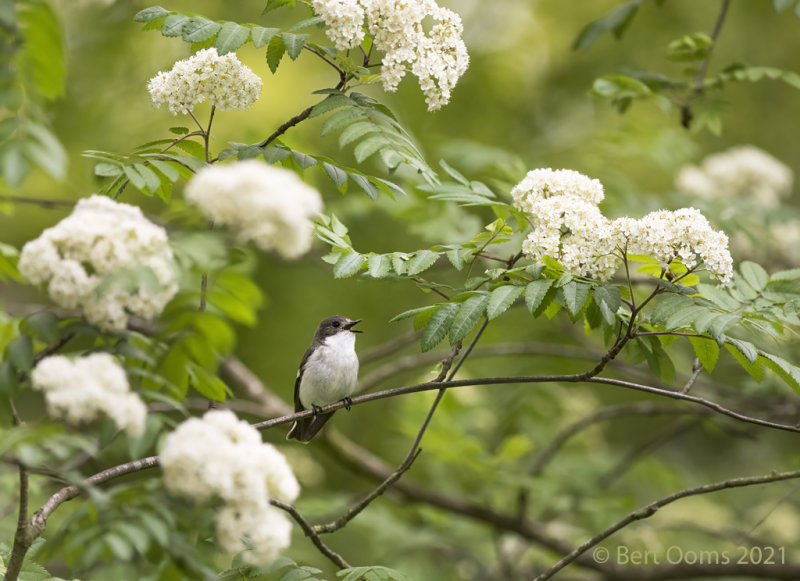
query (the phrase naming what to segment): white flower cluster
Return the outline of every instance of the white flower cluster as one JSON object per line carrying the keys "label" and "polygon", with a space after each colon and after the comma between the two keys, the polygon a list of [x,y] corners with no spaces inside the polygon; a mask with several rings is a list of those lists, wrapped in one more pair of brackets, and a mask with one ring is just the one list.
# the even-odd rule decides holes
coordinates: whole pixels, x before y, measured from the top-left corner
{"label": "white flower cluster", "polygon": [[164,473],[166,487],[173,492],[200,502],[217,497],[225,503],[216,518],[217,537],[221,547],[226,551],[232,552],[244,550],[243,537],[249,538],[252,549],[247,555],[247,560],[255,564],[265,564],[274,560],[281,551],[289,546],[291,525],[284,514],[270,505],[270,498],[291,504],[299,495],[299,485],[284,456],[270,444],[262,442],[260,433],[246,422],[240,420],[230,410],[211,410],[201,418],[191,418],[182,423],[166,438],[160,460]]}
{"label": "white flower cluster", "polygon": [[167,104],[173,114],[192,112],[195,105],[207,100],[219,110],[246,109],[259,98],[262,80],[249,68],[241,63],[233,52],[219,56],[215,47],[198,51],[192,57],[176,62],[169,72],[160,72],[149,80],[147,88],[155,105]]}
{"label": "white flower cluster", "polygon": [[[21,274],[33,283],[47,283],[48,296],[63,308],[81,308],[87,320],[104,329],[120,331],[126,327],[129,314],[151,320],[160,313],[178,290],[172,265],[172,253],[165,230],[147,220],[138,207],[116,202],[104,196],[95,195],[78,202],[70,215],[23,247],[18,266]],[[123,274],[136,268],[148,268],[155,277],[150,284],[142,284],[133,289],[118,278]]]}
{"label": "white flower cluster", "polygon": [[31,372],[32,388],[44,391],[48,414],[76,424],[93,420],[102,415],[111,418],[119,428],[133,435],[141,435],[144,430],[147,410],[139,396],[131,391],[124,368],[108,353],[96,353],[73,360],[63,356],[52,356],[42,359]]}
{"label": "white flower cluster", "polygon": [[609,221],[596,206],[604,197],[601,183],[571,170],[538,169],[530,172],[512,191],[514,206],[526,213],[533,229],[522,245],[523,252],[536,261],[549,256],[559,261],[568,273],[608,280],[620,266],[625,253],[649,256],[667,267],[673,260],[679,260],[688,268],[694,268],[702,262],[711,276],[726,284],[732,276],[732,260],[728,247],[728,237],[722,232],[714,231],[706,218],[695,208],[687,208],[672,212],[664,210],[653,212],[638,220],[626,217]]}
{"label": "white flower cluster", "polygon": [[748,145],[731,148],[724,152],[713,154],[705,158],[699,166],[690,165],[682,168],[676,178],[676,187],[683,192],[706,199],[719,199],[724,201],[733,198],[745,198],[767,207],[777,207],[781,199],[788,196],[791,192],[793,184],[793,173],[790,168],[769,154],[758,148]]}
{"label": "white flower cluster", "polygon": [[[469,58],[462,36],[463,28],[460,16],[451,10],[438,6],[434,0],[312,0],[312,7],[323,19],[328,27],[327,34],[338,50],[354,49],[363,41],[366,28],[374,40],[374,47],[383,53],[381,78],[385,91],[394,91],[409,68],[418,79],[430,111],[437,110],[449,102],[452,90],[469,65]],[[426,33],[423,23],[430,16],[434,25]]]}
{"label": "white flower cluster", "polygon": [[263,251],[275,251],[286,259],[296,258],[307,252],[311,246],[313,227],[310,218],[322,211],[322,201],[318,192],[306,184],[292,171],[270,165],[258,160],[247,160],[225,165],[208,166],[199,171],[188,184],[184,192],[186,199],[200,208],[206,216],[219,224],[226,224],[232,228],[240,242],[252,241]]}

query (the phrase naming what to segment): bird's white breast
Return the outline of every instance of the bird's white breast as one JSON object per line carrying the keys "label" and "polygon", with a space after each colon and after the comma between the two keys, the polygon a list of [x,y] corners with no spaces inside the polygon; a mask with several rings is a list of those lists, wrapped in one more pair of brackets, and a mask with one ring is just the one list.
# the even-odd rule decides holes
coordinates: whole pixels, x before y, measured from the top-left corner
{"label": "bird's white breast", "polygon": [[355,349],[355,334],[346,331],[326,338],[323,344],[316,349],[306,361],[299,390],[300,399],[305,409],[310,409],[312,405],[321,406],[336,402],[352,394],[356,386],[359,364]]}

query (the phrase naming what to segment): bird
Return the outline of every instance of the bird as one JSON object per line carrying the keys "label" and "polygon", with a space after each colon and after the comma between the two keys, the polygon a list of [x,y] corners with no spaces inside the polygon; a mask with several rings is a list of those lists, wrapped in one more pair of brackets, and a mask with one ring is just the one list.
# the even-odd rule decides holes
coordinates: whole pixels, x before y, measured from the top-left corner
{"label": "bird", "polygon": [[294,392],[295,412],[313,409],[312,416],[295,421],[287,435],[287,439],[294,439],[306,443],[314,437],[334,413],[319,413],[321,407],[339,401],[344,401],[346,409],[350,409],[351,401],[350,396],[355,390],[359,366],[359,362],[355,349],[356,333],[363,332],[352,328],[362,319],[353,320],[345,316],[337,315],[326,318],[319,324],[310,347],[306,351],[301,361],[297,375]]}

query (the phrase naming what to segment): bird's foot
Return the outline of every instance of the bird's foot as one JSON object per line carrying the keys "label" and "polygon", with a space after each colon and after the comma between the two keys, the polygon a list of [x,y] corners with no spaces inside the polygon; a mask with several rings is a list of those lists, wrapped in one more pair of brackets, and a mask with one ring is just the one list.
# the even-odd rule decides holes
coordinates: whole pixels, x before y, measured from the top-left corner
{"label": "bird's foot", "polygon": [[311,408],[312,410],[313,417],[315,417],[320,413],[321,413],[322,408],[321,407],[316,405],[317,404],[312,404]]}
{"label": "bird's foot", "polygon": [[343,398],[342,401],[344,404],[345,410],[350,411],[352,404],[352,400],[349,396]]}

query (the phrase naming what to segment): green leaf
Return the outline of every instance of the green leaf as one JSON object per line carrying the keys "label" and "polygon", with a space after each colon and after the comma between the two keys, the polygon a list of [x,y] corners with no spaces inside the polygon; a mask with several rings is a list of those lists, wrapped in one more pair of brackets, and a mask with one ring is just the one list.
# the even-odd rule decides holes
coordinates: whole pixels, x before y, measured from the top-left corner
{"label": "green leaf", "polygon": [[169,181],[174,182],[180,179],[180,173],[174,166],[167,162],[159,160],[150,160],[150,164],[167,178]]}
{"label": "green leaf", "polygon": [[286,50],[283,39],[278,36],[274,36],[269,42],[267,50],[267,62],[270,69],[273,74],[275,73]]}
{"label": "green leaf", "polygon": [[621,293],[618,287],[612,286],[599,286],[594,289],[594,300],[598,307],[603,318],[607,324],[612,325],[616,322],[616,313],[622,304]]}
{"label": "green leaf", "polygon": [[240,47],[248,40],[250,33],[249,29],[234,22],[225,22],[219,30],[215,44],[219,55],[223,55],[234,51]]}
{"label": "green leaf", "polygon": [[342,94],[331,94],[314,106],[309,116],[310,118],[322,115],[339,108],[347,106],[353,106],[355,105],[354,101],[347,96]]}
{"label": "green leaf", "polygon": [[351,252],[342,256],[336,263],[334,266],[333,273],[335,278],[347,278],[354,275],[360,271],[367,257],[355,252]]}
{"label": "green leaf", "polygon": [[762,352],[759,355],[758,360],[784,380],[789,386],[797,392],[800,392],[800,368],[792,364],[788,361],[778,356]]}
{"label": "green leaf", "polygon": [[377,200],[379,193],[379,191],[375,185],[371,183],[367,177],[363,175],[357,174],[350,174],[351,179],[373,200]]}
{"label": "green leaf", "polygon": [[696,356],[705,369],[710,373],[713,371],[719,356],[719,346],[716,341],[709,339],[697,337],[690,337],[689,340],[694,350]]}
{"label": "green leaf", "polygon": [[486,309],[487,319],[493,320],[505,312],[521,295],[525,289],[520,286],[505,285],[495,289],[490,293],[488,303]]}
{"label": "green leaf", "polygon": [[634,17],[639,7],[643,0],[631,0],[616,6],[603,17],[587,24],[581,31],[571,47],[575,50],[583,50],[589,47],[605,32],[612,32],[615,38],[620,39],[624,34]]}
{"label": "green leaf", "polygon": [[[734,343],[734,340],[729,339],[725,346],[728,351],[753,379],[760,383],[763,378],[763,364],[758,360],[756,351],[756,357],[751,361],[738,344]],[[751,348],[752,345],[748,343]],[[747,343],[742,341],[741,343]]]}
{"label": "green leaf", "polygon": [[[554,279],[539,279],[530,283],[525,290],[525,300],[526,306],[531,314],[535,314],[539,309],[542,304],[545,297],[555,282]],[[548,305],[544,305],[545,309]]]}
{"label": "green leaf", "polygon": [[382,278],[391,272],[391,260],[389,256],[381,254],[371,254],[368,259],[368,274],[374,278]]}
{"label": "green leaf", "polygon": [[399,314],[392,318],[389,322],[393,322],[403,320],[409,318],[414,317],[420,313],[431,310],[435,310],[439,307],[436,305],[431,305],[429,306],[419,307],[405,311]]}
{"label": "green leaf", "polygon": [[189,18],[187,22],[184,23],[182,31],[182,37],[184,41],[191,42],[202,42],[211,38],[219,32],[223,25],[201,16],[194,16]]}
{"label": "green leaf", "polygon": [[336,112],[326,119],[322,126],[321,135],[324,136],[339,130],[355,121],[356,120],[365,118],[366,114],[362,109],[354,107],[349,107],[347,108]]}
{"label": "green leaf", "polygon": [[24,323],[33,333],[35,337],[48,344],[54,343],[60,338],[59,325],[60,319],[56,314],[51,311],[40,311],[25,317]]}
{"label": "green leaf", "polygon": [[439,259],[439,253],[429,250],[424,250],[413,253],[407,264],[406,271],[406,275],[413,276],[428,269]]}
{"label": "green leaf", "polygon": [[154,193],[161,185],[161,179],[155,172],[145,165],[140,163],[137,163],[133,166],[142,177],[146,185],[146,189],[151,193]]}
{"label": "green leaf", "polygon": [[746,261],[740,264],[739,269],[744,278],[751,287],[757,291],[763,290],[766,286],[770,279],[768,273],[758,264],[750,261]]}
{"label": "green leaf", "polygon": [[341,570],[337,572],[337,577],[343,577],[342,581],[409,581],[409,578],[402,572],[382,566],[365,566],[363,567],[354,567]]}
{"label": "green leaf", "polygon": [[431,316],[423,332],[421,340],[421,350],[424,352],[429,351],[441,342],[447,334],[452,319],[461,306],[456,303],[445,303],[439,307]]}
{"label": "green leaf", "polygon": [[33,138],[25,143],[25,151],[30,159],[56,179],[62,179],[66,173],[68,162],[68,157],[64,147],[54,134],[46,126],[33,122],[28,122],[25,127]]}
{"label": "green leaf", "polygon": [[353,153],[354,157],[359,163],[363,162],[381,149],[389,146],[392,144],[382,135],[374,135],[362,141],[354,148]]}
{"label": "green leaf", "polygon": [[456,248],[448,251],[446,253],[447,258],[456,269],[460,271],[463,268],[464,264],[463,256],[460,248]]}
{"label": "green leaf", "polygon": [[362,121],[349,126],[340,134],[338,142],[340,148],[342,148],[370,133],[375,133],[381,130],[379,126],[370,121]]}
{"label": "green leaf", "polygon": [[160,6],[152,6],[139,11],[134,17],[134,21],[145,23],[153,21],[166,16],[171,13],[169,11]]}
{"label": "green leaf", "polygon": [[339,189],[346,184],[348,180],[347,172],[336,166],[330,163],[322,161],[322,165],[323,169],[328,176]]}
{"label": "green leaf", "polygon": [[565,304],[564,305],[572,317],[577,317],[582,310],[588,296],[589,290],[589,286],[585,284],[580,284],[576,281],[572,280],[559,289],[563,295]]}
{"label": "green leaf", "polygon": [[478,294],[472,296],[461,304],[450,327],[449,333],[451,345],[453,345],[464,338],[473,328],[484,314],[488,300],[488,296],[484,294]]}
{"label": "green leaf", "polygon": [[32,79],[37,92],[46,99],[53,99],[63,96],[66,83],[66,67],[60,21],[48,2],[25,2],[16,4],[19,21],[18,26],[22,36],[22,44],[18,62],[24,69],[24,73]]}
{"label": "green leaf", "polygon": [[188,16],[181,14],[171,13],[165,18],[161,28],[161,31],[164,36],[173,37],[182,36],[183,32],[183,27],[189,20]]}
{"label": "green leaf", "polygon": [[12,397],[16,395],[19,385],[18,373],[8,361],[0,363],[0,394],[7,397]]}
{"label": "green leaf", "polygon": [[309,35],[307,34],[302,34],[296,35],[285,31],[282,35],[285,48],[287,53],[292,60],[296,60],[302,51],[305,45],[305,42]]}
{"label": "green leaf", "polygon": [[279,28],[268,28],[257,26],[255,26],[251,29],[250,34],[255,48],[260,48],[267,45],[280,30]]}
{"label": "green leaf", "polygon": [[33,342],[30,336],[26,334],[22,334],[7,345],[6,350],[6,357],[10,364],[19,372],[27,373],[33,368],[34,360]]}
{"label": "green leaf", "polygon": [[285,6],[294,7],[296,0],[267,0],[267,3],[262,13],[265,14],[272,10]]}
{"label": "green leaf", "polygon": [[123,173],[123,169],[121,165],[104,162],[100,162],[102,163],[97,163],[94,167],[94,174],[98,176],[105,177],[114,177],[118,176]]}

